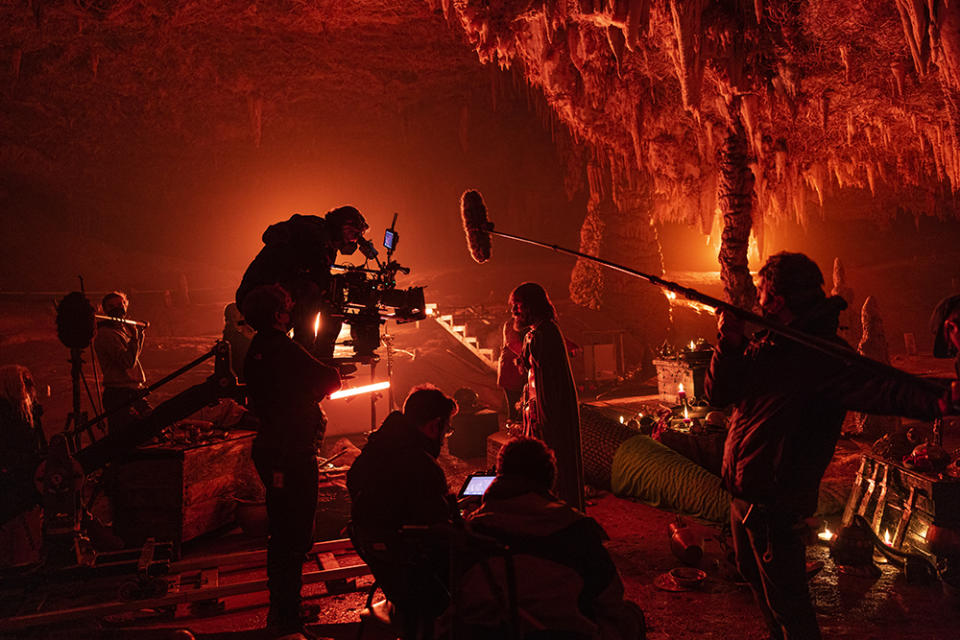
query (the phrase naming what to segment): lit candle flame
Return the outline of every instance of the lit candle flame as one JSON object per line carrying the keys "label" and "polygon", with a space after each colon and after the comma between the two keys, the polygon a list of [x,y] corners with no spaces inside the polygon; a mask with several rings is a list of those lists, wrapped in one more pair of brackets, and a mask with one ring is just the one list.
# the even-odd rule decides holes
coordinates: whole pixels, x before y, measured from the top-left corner
{"label": "lit candle flame", "polygon": [[678,394],[684,394],[685,392],[684,386],[683,383],[679,383],[678,386]]}
{"label": "lit candle flame", "polygon": [[889,530],[885,530],[884,533],[884,541],[888,546],[892,544],[892,540],[890,536]]}
{"label": "lit candle flame", "polygon": [[689,417],[689,412],[687,407],[685,405],[684,410],[684,419],[688,419]]}
{"label": "lit candle flame", "polygon": [[314,325],[314,333],[315,339],[318,335],[321,324],[321,313],[318,312],[316,315]]}
{"label": "lit candle flame", "polygon": [[826,526],[824,526],[824,530],[818,533],[818,539],[825,541],[831,541],[835,534]]}
{"label": "lit candle flame", "polygon": [[694,342],[694,341],[691,340],[689,343],[689,348],[691,351],[695,351],[696,350],[696,346]]}
{"label": "lit candle flame", "polygon": [[624,421],[624,416],[620,415],[622,416],[619,416],[619,420],[621,424],[623,424],[625,420]]}

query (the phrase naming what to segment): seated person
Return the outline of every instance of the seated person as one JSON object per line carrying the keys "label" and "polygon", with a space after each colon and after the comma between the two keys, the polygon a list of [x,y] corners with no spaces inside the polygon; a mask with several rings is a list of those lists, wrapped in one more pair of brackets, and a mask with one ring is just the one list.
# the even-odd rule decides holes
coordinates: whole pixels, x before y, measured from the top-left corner
{"label": "seated person", "polygon": [[[481,507],[466,519],[473,533],[493,538],[508,546],[514,567],[519,625],[523,638],[573,638],[634,639],[643,637],[644,624],[642,612],[634,603],[623,601],[623,586],[613,561],[602,543],[607,536],[598,523],[555,497],[551,492],[556,475],[555,455],[543,442],[530,438],[514,438],[501,449],[497,463],[497,477],[484,494]],[[456,622],[465,628],[468,638],[501,638],[510,636],[510,608],[506,601],[508,573],[504,557],[491,557],[467,570],[456,591]]]}
{"label": "seated person", "polygon": [[356,550],[368,565],[385,595],[398,611],[405,638],[418,637],[448,605],[447,580],[447,552],[434,553],[428,548],[417,548],[400,530],[406,526],[426,527],[451,524],[459,519],[454,500],[449,491],[445,474],[437,462],[452,417],[457,411],[457,403],[437,389],[427,385],[413,388],[405,400],[402,412],[393,411],[370,437],[347,474],[347,486],[351,499],[351,536]]}

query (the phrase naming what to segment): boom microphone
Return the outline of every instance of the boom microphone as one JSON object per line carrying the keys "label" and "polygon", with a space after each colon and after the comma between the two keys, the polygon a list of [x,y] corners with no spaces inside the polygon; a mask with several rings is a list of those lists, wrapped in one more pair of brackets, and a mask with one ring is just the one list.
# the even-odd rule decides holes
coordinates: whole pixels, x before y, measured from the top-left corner
{"label": "boom microphone", "polygon": [[856,365],[880,375],[905,377],[928,388],[943,391],[938,384],[863,356],[856,352],[824,338],[775,321],[722,300],[706,295],[695,289],[687,287],[652,274],[648,274],[589,254],[533,239],[495,230],[492,222],[488,221],[486,208],[480,193],[475,190],[468,190],[461,196],[461,216],[471,255],[475,261],[482,264],[490,258],[491,250],[490,236],[493,235],[548,249],[592,262],[630,276],[639,278],[682,297],[719,311],[728,312],[741,319],[761,327],[848,364]]}
{"label": "boom microphone", "polygon": [[493,229],[493,224],[488,221],[486,208],[481,194],[475,190],[467,190],[461,196],[461,213],[463,226],[471,256],[478,263],[483,264],[491,257],[491,246],[490,233]]}

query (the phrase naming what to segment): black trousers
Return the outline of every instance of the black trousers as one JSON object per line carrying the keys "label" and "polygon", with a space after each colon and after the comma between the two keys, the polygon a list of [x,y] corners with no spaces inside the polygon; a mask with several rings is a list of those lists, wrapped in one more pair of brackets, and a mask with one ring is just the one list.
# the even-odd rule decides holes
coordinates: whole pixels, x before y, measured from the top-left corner
{"label": "black trousers", "polygon": [[267,572],[270,603],[269,622],[281,628],[299,629],[303,562],[313,542],[313,528],[318,496],[318,474],[314,452],[279,452],[270,450],[255,443],[253,450],[254,464],[266,490],[266,502],[269,524],[269,538],[267,548]]}
{"label": "black trousers", "polygon": [[[150,411],[151,407],[145,399],[141,398],[142,389],[127,387],[104,387],[102,395],[104,412],[108,412],[114,409],[118,409],[116,413],[109,416],[107,420],[109,433],[117,432],[140,416]],[[128,405],[126,409],[119,408]]]}
{"label": "black trousers", "polygon": [[739,499],[733,499],[731,503],[731,526],[738,568],[741,574],[748,582],[774,640],[819,640],[821,636],[809,593],[806,572],[805,544],[803,538],[806,525],[794,517],[762,508]]}

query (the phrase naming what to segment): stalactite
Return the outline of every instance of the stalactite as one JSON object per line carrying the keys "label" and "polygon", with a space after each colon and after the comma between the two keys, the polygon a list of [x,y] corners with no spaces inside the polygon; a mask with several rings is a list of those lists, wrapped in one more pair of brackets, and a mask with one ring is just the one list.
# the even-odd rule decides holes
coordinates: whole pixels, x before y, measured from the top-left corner
{"label": "stalactite", "polygon": [[706,0],[670,0],[669,3],[673,29],[676,40],[675,65],[680,82],[683,104],[686,109],[695,110],[699,108],[700,94],[704,64],[702,53],[703,34],[701,21],[702,13]]}
{"label": "stalactite", "polygon": [[821,127],[823,131],[826,131],[828,127],[829,115],[832,90],[826,88],[822,93],[820,98],[821,114]]}
{"label": "stalactite", "polygon": [[721,267],[721,276],[726,294],[732,303],[751,309],[756,305],[756,290],[749,271],[748,262],[749,236],[752,224],[752,201],[754,190],[754,177],[748,168],[747,142],[742,123],[737,115],[732,122],[718,159],[720,172],[718,190],[718,198],[723,219],[723,228],[720,253],[718,257]]}
{"label": "stalactite", "polygon": [[650,0],[630,0],[624,31],[626,45],[632,52],[636,49],[640,42],[640,34],[648,29],[650,16]]}
{"label": "stalactite", "polygon": [[924,0],[894,0],[900,15],[905,37],[909,46],[916,71],[920,75],[926,74],[930,56],[929,37],[929,17]]}
{"label": "stalactite", "polygon": [[898,97],[902,99],[904,96],[904,85],[906,70],[906,64],[901,61],[898,61],[891,63],[890,67],[895,83]]}

